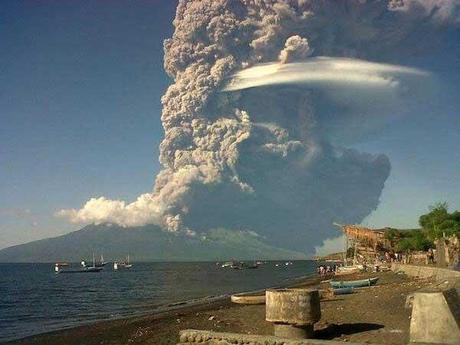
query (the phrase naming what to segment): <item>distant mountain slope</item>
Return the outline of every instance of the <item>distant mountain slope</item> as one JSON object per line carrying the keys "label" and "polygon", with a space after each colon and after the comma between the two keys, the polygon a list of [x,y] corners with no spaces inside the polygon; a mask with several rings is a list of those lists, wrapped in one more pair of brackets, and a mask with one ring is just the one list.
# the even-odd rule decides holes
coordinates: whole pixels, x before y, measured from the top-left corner
{"label": "distant mountain slope", "polygon": [[241,259],[306,259],[305,254],[267,245],[259,236],[246,232],[238,232],[219,229],[213,230],[204,237],[199,236],[191,237],[162,231],[158,226],[150,225],[140,227],[124,228],[115,225],[104,224],[100,225],[89,225],[77,231],[61,236],[32,242],[7,248],[0,250],[0,262],[50,262],[61,261],[78,262],[83,258],[90,259],[93,252],[98,256],[101,252],[106,260],[114,260],[123,258],[129,253],[134,261],[161,261],[224,260],[232,258]]}

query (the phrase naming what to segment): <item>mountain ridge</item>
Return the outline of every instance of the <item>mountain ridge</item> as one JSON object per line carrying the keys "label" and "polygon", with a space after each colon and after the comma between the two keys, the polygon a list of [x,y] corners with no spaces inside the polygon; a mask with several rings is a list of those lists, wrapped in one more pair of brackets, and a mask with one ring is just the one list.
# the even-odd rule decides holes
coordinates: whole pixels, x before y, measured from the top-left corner
{"label": "mountain ridge", "polygon": [[0,262],[32,262],[37,263],[62,261],[75,262],[92,257],[93,252],[97,255],[103,254],[106,260],[118,260],[130,254],[134,261],[214,261],[234,259],[244,260],[293,259],[307,259],[306,255],[302,253],[269,245],[257,234],[245,231],[234,231],[223,229],[214,229],[205,234],[190,236],[163,231],[160,227],[153,225],[125,228],[116,225],[108,224],[91,225],[64,235],[30,242],[5,248],[0,251]]}

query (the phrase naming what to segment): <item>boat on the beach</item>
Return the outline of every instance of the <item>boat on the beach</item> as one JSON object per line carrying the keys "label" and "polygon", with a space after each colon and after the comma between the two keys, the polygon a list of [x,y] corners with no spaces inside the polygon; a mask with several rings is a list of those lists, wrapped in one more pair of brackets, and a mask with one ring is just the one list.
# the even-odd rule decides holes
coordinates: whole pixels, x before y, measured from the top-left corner
{"label": "boat on the beach", "polygon": [[342,287],[338,288],[333,288],[334,295],[338,295],[349,294],[353,293],[354,289],[353,287]]}
{"label": "boat on the beach", "polygon": [[255,293],[240,293],[232,295],[231,296],[231,300],[233,303],[240,304],[252,304],[250,305],[259,304],[265,304],[266,300],[266,296],[264,292],[262,295],[259,291]]}
{"label": "boat on the beach", "polygon": [[330,284],[332,288],[340,288],[353,287],[355,288],[360,287],[364,287],[374,285],[376,284],[379,278],[378,277],[375,277],[371,278],[359,280],[345,281],[330,281]]}
{"label": "boat on the beach", "polygon": [[337,267],[337,269],[335,273],[337,275],[347,275],[353,273],[358,273],[363,271],[364,269],[363,265],[355,265],[351,266],[341,266]]}

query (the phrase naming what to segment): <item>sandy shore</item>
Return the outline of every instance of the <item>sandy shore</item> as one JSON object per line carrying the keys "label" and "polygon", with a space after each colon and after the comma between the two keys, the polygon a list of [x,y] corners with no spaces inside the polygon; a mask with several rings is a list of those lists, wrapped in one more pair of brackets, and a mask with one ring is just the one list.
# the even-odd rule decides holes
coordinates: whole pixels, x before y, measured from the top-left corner
{"label": "sandy shore", "polygon": [[[265,305],[242,305],[232,304],[227,297],[198,305],[179,307],[175,310],[158,313],[154,315],[102,322],[30,337],[8,344],[56,344],[83,344],[88,345],[117,344],[176,344],[178,340],[178,332],[183,329],[198,329],[251,334],[273,334],[272,325],[265,321]],[[403,308],[407,295],[432,282],[425,280],[415,280],[391,272],[374,274],[363,274],[355,275],[347,279],[372,276],[379,276],[380,280],[376,286],[360,289],[355,294],[339,296],[329,300],[323,300],[321,304],[322,318],[315,326],[315,338],[386,344],[407,344],[410,319],[410,310]],[[317,281],[307,280],[299,284],[303,286],[317,285]]]}

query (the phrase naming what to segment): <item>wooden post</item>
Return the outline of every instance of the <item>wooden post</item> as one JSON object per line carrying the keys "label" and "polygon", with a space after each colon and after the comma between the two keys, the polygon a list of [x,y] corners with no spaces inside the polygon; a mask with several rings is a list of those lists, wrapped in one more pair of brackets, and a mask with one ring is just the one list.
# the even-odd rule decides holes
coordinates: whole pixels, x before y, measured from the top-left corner
{"label": "wooden post", "polygon": [[348,236],[346,230],[344,231],[345,235],[345,248],[343,257],[344,265],[347,266],[347,258],[348,242]]}

